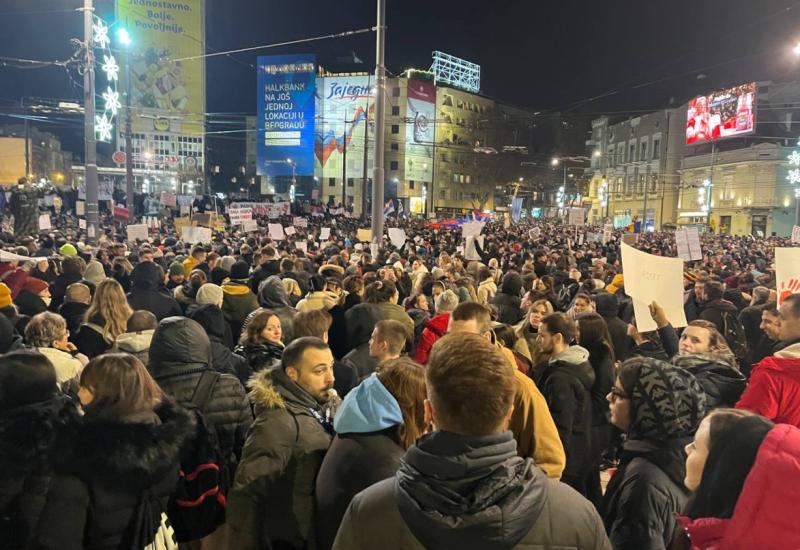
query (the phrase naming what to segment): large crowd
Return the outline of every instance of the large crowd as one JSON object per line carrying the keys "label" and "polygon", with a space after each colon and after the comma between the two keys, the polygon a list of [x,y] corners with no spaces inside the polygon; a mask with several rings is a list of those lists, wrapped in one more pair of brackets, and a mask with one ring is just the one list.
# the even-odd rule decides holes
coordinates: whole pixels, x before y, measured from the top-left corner
{"label": "large crowd", "polygon": [[[774,247],[790,246],[787,240],[703,234],[703,259],[685,264],[683,305],[688,326],[673,328],[661,303],[647,304],[657,331],[638,331],[621,264],[621,232],[577,231],[554,220],[488,221],[481,242],[465,241],[460,227],[420,219],[390,218],[386,225],[406,232],[400,242],[387,236],[371,246],[357,238],[365,220],[295,204],[291,216],[260,220],[256,231],[216,226],[210,242],[187,243],[167,211],[145,240],[128,241],[124,226],[107,213],[98,245],[91,247],[66,215],[54,220],[54,230],[0,236],[0,547],[11,549],[383,549],[444,548],[800,549],[800,532],[794,517],[800,501],[800,294],[775,286]],[[655,232],[637,236],[635,247],[654,255],[677,256],[674,234]],[[282,239],[269,235],[268,221],[292,228]]]}

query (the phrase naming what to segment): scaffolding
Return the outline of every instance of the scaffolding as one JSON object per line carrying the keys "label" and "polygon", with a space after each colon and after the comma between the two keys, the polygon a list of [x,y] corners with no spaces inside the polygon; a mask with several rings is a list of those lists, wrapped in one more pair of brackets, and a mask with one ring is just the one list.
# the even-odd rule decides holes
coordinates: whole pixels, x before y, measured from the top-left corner
{"label": "scaffolding", "polygon": [[441,82],[472,93],[480,93],[480,65],[472,63],[439,51],[433,51],[433,63],[430,70],[434,73],[436,83]]}

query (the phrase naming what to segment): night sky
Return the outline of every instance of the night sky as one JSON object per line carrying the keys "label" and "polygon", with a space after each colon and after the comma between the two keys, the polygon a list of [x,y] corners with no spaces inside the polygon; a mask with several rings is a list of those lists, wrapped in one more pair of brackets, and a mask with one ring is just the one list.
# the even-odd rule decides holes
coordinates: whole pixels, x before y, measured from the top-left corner
{"label": "night sky", "polygon": [[[604,112],[630,113],[682,103],[695,94],[750,80],[786,80],[800,77],[800,60],[791,55],[791,45],[800,38],[800,2],[781,0],[615,0],[601,2],[569,0],[557,1],[388,0],[387,67],[395,75],[410,67],[428,69],[431,51],[437,49],[481,64],[483,93],[499,100],[533,110],[565,110],[577,116],[591,117]],[[284,41],[374,26],[375,0],[207,0],[206,35],[208,52]],[[255,56],[269,54],[311,52],[330,70],[372,71],[374,66],[375,36],[372,32],[352,38],[329,40],[209,59],[207,66],[207,110],[212,113],[255,113]],[[0,56],[47,60],[67,58],[72,52],[68,39],[82,35],[82,15],[66,11],[81,4],[80,0],[0,0]],[[60,68],[21,70],[0,66],[0,112],[6,112],[21,96],[77,98],[81,93]],[[50,127],[80,135],[80,124],[60,122]],[[346,64],[336,59],[354,55],[364,64]],[[112,13],[112,2],[99,1],[99,12]]]}

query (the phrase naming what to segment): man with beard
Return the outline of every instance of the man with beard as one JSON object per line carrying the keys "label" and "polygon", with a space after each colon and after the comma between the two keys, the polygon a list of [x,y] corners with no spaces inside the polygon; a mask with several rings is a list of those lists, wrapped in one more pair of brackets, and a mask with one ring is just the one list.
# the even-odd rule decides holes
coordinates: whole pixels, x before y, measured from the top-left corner
{"label": "man with beard", "polygon": [[304,549],[314,535],[314,488],[316,476],[332,437],[333,410],[340,400],[332,390],[334,381],[332,352],[323,341],[314,337],[301,337],[293,341],[285,348],[280,365],[260,371],[251,380],[251,397],[257,416],[249,432],[232,488],[228,496],[227,520],[231,536],[239,549],[283,548]]}

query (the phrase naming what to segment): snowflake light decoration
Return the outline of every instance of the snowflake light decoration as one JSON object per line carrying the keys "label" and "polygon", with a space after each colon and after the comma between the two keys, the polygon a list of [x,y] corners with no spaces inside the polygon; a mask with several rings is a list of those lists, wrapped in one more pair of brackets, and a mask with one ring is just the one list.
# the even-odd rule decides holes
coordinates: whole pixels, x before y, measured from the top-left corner
{"label": "snowflake light decoration", "polygon": [[102,20],[98,19],[96,23],[93,24],[93,39],[95,44],[99,47],[103,49],[107,49],[110,45],[109,29]]}
{"label": "snowflake light decoration", "polygon": [[800,169],[794,169],[789,171],[788,175],[788,179],[791,184],[796,185],[800,184]]}
{"label": "snowflake light decoration", "polygon": [[111,112],[113,117],[117,115],[118,111],[121,107],[120,96],[118,91],[114,90],[109,86],[106,92],[103,93],[102,96],[105,102],[105,110]]}
{"label": "snowflake light decoration", "polygon": [[103,55],[104,63],[101,67],[106,74],[107,79],[110,81],[114,81],[118,79],[119,67],[113,55]]}
{"label": "snowflake light decoration", "polygon": [[788,158],[790,165],[797,167],[800,167],[800,153],[796,150],[790,154]]}
{"label": "snowflake light decoration", "polygon": [[95,129],[99,139],[102,141],[110,141],[113,128],[112,120],[107,117],[105,113],[101,115],[96,115],[95,120]]}
{"label": "snowflake light decoration", "polygon": [[[111,49],[111,39],[109,35],[109,26],[101,19],[95,16],[93,26],[93,47],[98,50],[97,55],[98,63],[106,78],[107,90],[101,94],[104,104],[102,113],[95,116],[95,132],[97,140],[109,142],[112,138],[115,118],[121,108],[120,94],[117,90],[120,68]],[[102,64],[99,62],[102,54]]]}

